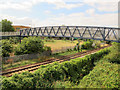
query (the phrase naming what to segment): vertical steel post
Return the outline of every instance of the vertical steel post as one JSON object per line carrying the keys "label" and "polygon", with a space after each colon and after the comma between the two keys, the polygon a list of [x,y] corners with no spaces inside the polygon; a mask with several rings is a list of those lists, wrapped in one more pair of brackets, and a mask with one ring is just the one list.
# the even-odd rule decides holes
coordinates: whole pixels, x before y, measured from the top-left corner
{"label": "vertical steel post", "polygon": [[21,43],[21,29],[20,31],[20,45]]}
{"label": "vertical steel post", "polygon": [[105,29],[107,28],[104,28],[103,33],[103,39],[105,42]]}

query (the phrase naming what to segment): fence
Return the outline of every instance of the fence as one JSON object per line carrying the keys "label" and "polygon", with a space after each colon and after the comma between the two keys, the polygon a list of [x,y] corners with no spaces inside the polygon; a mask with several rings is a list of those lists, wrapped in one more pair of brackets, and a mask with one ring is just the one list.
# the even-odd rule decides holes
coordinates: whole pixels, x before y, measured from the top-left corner
{"label": "fence", "polygon": [[2,63],[6,64],[11,62],[15,62],[23,60],[28,60],[41,58],[45,56],[49,56],[51,53],[51,51],[44,51],[43,53],[39,54],[27,54],[21,55],[17,55],[13,57],[3,57],[2,59]]}
{"label": "fence", "polygon": [[20,35],[20,32],[0,32],[0,35],[5,36],[13,36]]}
{"label": "fence", "polygon": [[3,61],[1,62],[7,64],[11,62],[15,62],[23,60],[29,60],[36,59],[44,57],[50,56],[51,52],[53,54],[67,51],[69,49],[73,49],[74,47],[75,46],[70,46],[68,47],[61,47],[61,49],[57,49],[52,51],[53,52],[49,51],[44,51],[43,53],[39,54],[30,54],[18,55],[11,57],[3,57],[1,60]]}

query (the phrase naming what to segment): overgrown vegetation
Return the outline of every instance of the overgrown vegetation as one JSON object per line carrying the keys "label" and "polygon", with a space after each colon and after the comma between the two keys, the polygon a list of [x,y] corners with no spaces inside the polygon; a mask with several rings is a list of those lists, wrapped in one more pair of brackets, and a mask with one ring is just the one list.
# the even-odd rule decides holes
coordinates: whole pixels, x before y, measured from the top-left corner
{"label": "overgrown vegetation", "polygon": [[10,37],[9,40],[11,44],[16,44],[20,42],[20,38],[18,37]]}
{"label": "overgrown vegetation", "polygon": [[91,72],[81,80],[79,85],[77,86],[74,87],[76,88],[113,88],[120,89],[119,74],[120,70],[119,66],[120,68],[120,48],[119,50],[120,44],[118,43],[113,43],[113,45],[111,49],[111,52],[99,61]]}
{"label": "overgrown vegetation", "polygon": [[0,53],[2,57],[6,57],[10,56],[9,52],[10,54],[13,50],[13,46],[10,42],[9,40],[1,40],[0,42],[1,46],[0,44],[1,52],[2,53]]}
{"label": "overgrown vegetation", "polygon": [[110,63],[104,60],[100,60],[102,61],[98,63],[91,72],[87,75],[81,80],[79,85],[74,87],[75,88],[117,88],[115,89],[119,88],[119,73],[118,73],[120,70],[120,69],[119,69],[117,64]]}
{"label": "overgrown vegetation", "polygon": [[111,51],[111,52],[106,58],[109,62],[116,63],[120,64],[120,43],[113,43],[113,45]]}
{"label": "overgrown vegetation", "polygon": [[[80,79],[81,79],[91,71],[94,65],[93,61],[94,62],[98,60],[104,56],[106,54],[108,54],[109,50],[110,49],[103,49],[105,50],[100,50],[100,51],[94,54],[88,55],[83,58],[79,58],[71,60],[72,61],[68,61],[61,63],[62,64],[56,62],[52,64],[44,65],[43,65],[36,71],[34,73],[24,72],[21,74],[16,74],[9,78],[3,78],[2,87],[3,88],[7,88],[5,89],[12,88],[24,88],[22,89],[29,88],[53,88],[59,86],[60,86],[61,89],[61,84],[62,86],[62,87],[71,87],[72,83],[74,84],[72,85],[76,85],[78,84]],[[65,85],[63,86],[62,84],[63,84]]]}
{"label": "overgrown vegetation", "polygon": [[83,43],[81,48],[84,49],[94,48],[92,46],[93,42],[94,41],[87,41]]}
{"label": "overgrown vegetation", "polygon": [[15,49],[15,55],[29,54],[34,53],[40,53],[46,50],[51,50],[51,48],[46,46],[47,47],[44,47],[44,43],[43,42],[40,38],[36,37],[30,37],[28,38],[24,38],[21,43],[22,44],[18,44],[18,45]]}

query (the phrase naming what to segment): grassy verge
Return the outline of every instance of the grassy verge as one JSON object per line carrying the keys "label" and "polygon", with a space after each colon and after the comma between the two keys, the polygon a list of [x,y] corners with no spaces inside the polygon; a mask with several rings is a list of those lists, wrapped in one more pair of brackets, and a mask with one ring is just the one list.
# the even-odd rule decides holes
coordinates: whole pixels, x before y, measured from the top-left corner
{"label": "grassy verge", "polygon": [[[53,57],[63,56],[70,55],[78,53],[78,51],[75,51],[71,50],[73,51],[68,51],[59,53],[53,54]],[[84,51],[88,51],[86,50],[82,50],[82,52]],[[89,48],[89,50],[90,50],[90,49]],[[91,48],[91,50],[92,50],[92,49]],[[80,52],[81,52],[81,51],[80,50]]]}
{"label": "grassy verge", "polygon": [[11,69],[14,68],[26,65],[33,64],[37,62],[36,60],[23,60],[15,63],[9,64],[3,64],[3,70]]}

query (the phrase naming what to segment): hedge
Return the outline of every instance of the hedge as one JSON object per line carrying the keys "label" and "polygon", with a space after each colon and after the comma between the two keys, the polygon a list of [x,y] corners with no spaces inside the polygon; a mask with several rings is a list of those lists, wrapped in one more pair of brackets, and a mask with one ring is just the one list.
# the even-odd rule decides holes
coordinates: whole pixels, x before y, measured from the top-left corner
{"label": "hedge", "polygon": [[119,84],[120,86],[119,81],[119,73],[118,73],[120,70],[118,64],[115,64],[107,62],[104,60],[103,59],[102,63],[97,64],[92,71],[81,80],[79,85],[76,87],[74,88],[116,88],[116,90],[117,90],[118,87],[120,90]]}

